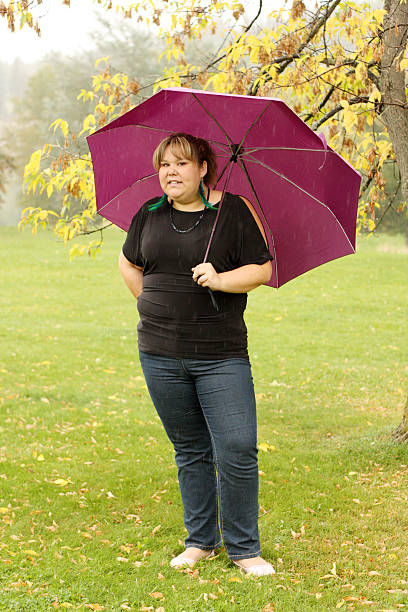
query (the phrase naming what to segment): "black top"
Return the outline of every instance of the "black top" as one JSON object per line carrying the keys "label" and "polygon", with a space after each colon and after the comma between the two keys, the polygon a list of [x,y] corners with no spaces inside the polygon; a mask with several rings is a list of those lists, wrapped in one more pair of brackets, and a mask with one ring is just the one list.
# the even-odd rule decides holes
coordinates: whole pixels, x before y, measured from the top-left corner
{"label": "black top", "polygon": [[[140,319],[138,330],[139,349],[144,352],[178,358],[217,359],[232,357],[247,357],[247,332],[243,317],[247,301],[247,293],[237,293],[213,292],[219,310],[214,309],[208,289],[200,286],[193,281],[191,268],[202,262],[217,212],[207,208],[200,222],[191,232],[179,233],[172,228],[169,203],[150,213],[146,207],[160,198],[155,198],[144,204],[133,218],[123,248],[123,253],[128,261],[143,268],[143,291],[138,300]],[[212,264],[218,273],[231,270],[249,264],[263,264],[272,259],[262,235],[250,210],[240,197],[226,193],[207,260]],[[195,225],[203,211],[190,212],[182,211],[172,208],[173,224],[179,229],[187,229]]]}

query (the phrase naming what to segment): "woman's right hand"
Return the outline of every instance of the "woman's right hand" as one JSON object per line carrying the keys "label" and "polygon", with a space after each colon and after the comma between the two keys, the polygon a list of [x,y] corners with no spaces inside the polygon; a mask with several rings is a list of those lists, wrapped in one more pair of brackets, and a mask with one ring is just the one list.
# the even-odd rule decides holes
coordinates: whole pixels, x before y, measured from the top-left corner
{"label": "woman's right hand", "polygon": [[136,299],[138,299],[143,289],[143,268],[132,264],[129,260],[128,261],[121,250],[119,257],[119,268],[122,276],[127,286]]}

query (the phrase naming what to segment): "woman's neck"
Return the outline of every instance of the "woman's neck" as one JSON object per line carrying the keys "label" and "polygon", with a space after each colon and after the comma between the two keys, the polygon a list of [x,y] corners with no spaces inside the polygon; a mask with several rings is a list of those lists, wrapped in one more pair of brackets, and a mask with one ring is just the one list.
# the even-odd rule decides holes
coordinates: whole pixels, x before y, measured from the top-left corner
{"label": "woman's neck", "polygon": [[188,212],[192,212],[199,211],[204,209],[204,206],[200,198],[198,198],[191,202],[179,202],[176,200],[171,200],[170,202],[175,209]]}

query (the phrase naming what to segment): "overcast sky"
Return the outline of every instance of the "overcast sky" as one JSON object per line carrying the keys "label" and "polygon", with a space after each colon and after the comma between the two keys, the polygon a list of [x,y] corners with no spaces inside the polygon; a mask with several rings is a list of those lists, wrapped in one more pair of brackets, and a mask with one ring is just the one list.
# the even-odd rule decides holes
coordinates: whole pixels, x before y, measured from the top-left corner
{"label": "overcast sky", "polygon": [[[36,7],[34,14],[40,16],[41,38],[37,36],[34,31],[25,25],[21,31],[17,22],[14,34],[8,30],[6,19],[0,18],[0,60],[10,62],[19,57],[26,62],[36,61],[52,50],[73,54],[77,49],[86,50],[89,46],[88,34],[98,25],[95,15],[99,12],[109,16],[113,23],[122,18],[112,10],[107,12],[100,6],[89,0],[71,0],[71,7],[62,4],[62,0],[43,0],[42,4]],[[291,0],[268,0],[262,14],[266,14],[271,10],[281,7],[287,7],[291,5]],[[246,0],[246,5],[251,7],[247,17],[255,16],[259,0]],[[132,0],[121,0],[121,4],[125,5],[130,4]]]}
{"label": "overcast sky", "polygon": [[[104,11],[101,7],[95,4],[90,0],[71,0],[71,8],[63,5],[61,0],[43,0],[42,4],[35,10],[35,15],[41,16],[40,22],[41,34],[40,39],[35,32],[25,25],[21,31],[17,22],[14,34],[8,30],[5,18],[0,18],[0,59],[7,62],[11,62],[17,57],[21,57],[25,62],[36,61],[46,53],[55,50],[68,53],[73,53],[77,47],[85,51],[89,45],[88,34],[96,25],[95,13]],[[115,15],[112,10],[109,15],[114,19]]]}

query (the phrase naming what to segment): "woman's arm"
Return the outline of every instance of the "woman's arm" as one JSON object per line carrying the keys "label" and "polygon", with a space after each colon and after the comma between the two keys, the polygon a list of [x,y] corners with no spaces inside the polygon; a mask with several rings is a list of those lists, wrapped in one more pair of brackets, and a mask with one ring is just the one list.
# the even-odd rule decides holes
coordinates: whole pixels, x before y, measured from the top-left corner
{"label": "woman's arm", "polygon": [[139,297],[142,292],[143,286],[143,268],[132,264],[124,255],[122,251],[119,256],[119,268],[122,276],[127,286],[136,299]]}
{"label": "woman's arm", "polygon": [[208,287],[214,291],[221,291],[229,293],[246,293],[269,281],[272,274],[272,263],[269,261],[262,265],[254,264],[249,264],[227,272],[217,273],[211,263],[202,263],[192,268],[193,276],[193,280],[203,287]]}

